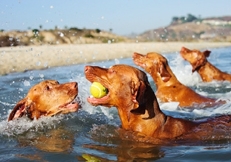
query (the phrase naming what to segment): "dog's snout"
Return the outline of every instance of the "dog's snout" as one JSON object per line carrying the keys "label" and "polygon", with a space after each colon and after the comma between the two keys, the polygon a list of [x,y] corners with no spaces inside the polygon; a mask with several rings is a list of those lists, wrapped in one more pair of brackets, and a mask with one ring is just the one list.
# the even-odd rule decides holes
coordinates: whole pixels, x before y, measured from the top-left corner
{"label": "dog's snout", "polygon": [[85,72],[89,71],[90,67],[91,66],[85,66]]}
{"label": "dog's snout", "polygon": [[183,47],[181,48],[181,52],[187,52],[189,50],[187,48]]}
{"label": "dog's snout", "polygon": [[75,88],[79,85],[78,84],[77,82],[74,82],[74,86]]}
{"label": "dog's snout", "polygon": [[135,52],[133,54],[133,58],[136,57],[141,57],[142,55],[142,54]]}
{"label": "dog's snout", "polygon": [[77,82],[73,82],[73,86],[74,88],[78,88],[78,83]]}
{"label": "dog's snout", "polygon": [[74,89],[78,88],[78,83],[76,82],[71,82],[67,84],[70,88],[74,88]]}

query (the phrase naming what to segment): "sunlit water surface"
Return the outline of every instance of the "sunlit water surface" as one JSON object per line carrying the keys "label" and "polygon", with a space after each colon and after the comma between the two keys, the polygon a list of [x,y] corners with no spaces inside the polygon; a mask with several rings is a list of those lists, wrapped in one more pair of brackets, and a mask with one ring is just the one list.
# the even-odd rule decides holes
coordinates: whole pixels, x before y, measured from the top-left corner
{"label": "sunlit water surface", "polygon": [[[116,108],[93,107],[85,100],[89,95],[89,88],[90,84],[85,78],[83,73],[86,64],[77,65],[29,71],[22,73],[15,73],[0,77],[0,157],[1,161],[84,161],[83,157],[99,159],[103,161],[127,161],[131,160],[144,161],[187,161],[231,161],[231,140],[209,141],[194,143],[189,143],[166,145],[158,145],[142,143],[126,140],[122,140],[117,130],[120,126],[120,122]],[[77,81],[79,85],[79,93],[78,98],[82,104],[82,108],[79,112],[66,115],[60,115],[53,117],[43,117],[38,120],[33,121],[23,118],[10,122],[6,121],[8,115],[16,103],[18,101],[24,97],[31,86],[45,79],[53,79],[57,80],[61,83],[72,81]],[[220,82],[214,81],[210,83],[203,83],[197,73],[191,73],[191,65],[180,57],[179,52],[170,54],[163,54],[169,61],[171,68],[181,82],[203,95],[226,100],[227,102],[225,105],[208,109],[198,109],[188,110],[179,108],[177,103],[160,103],[161,109],[167,114],[176,117],[185,118],[193,120],[224,114],[231,114],[231,82]],[[212,63],[223,71],[231,73],[231,48],[222,48],[220,49],[213,49],[209,59]],[[106,67],[116,64],[127,64],[135,66],[131,58],[100,62],[96,62],[88,65],[96,65]],[[148,76],[154,90],[155,86],[150,76]]]}

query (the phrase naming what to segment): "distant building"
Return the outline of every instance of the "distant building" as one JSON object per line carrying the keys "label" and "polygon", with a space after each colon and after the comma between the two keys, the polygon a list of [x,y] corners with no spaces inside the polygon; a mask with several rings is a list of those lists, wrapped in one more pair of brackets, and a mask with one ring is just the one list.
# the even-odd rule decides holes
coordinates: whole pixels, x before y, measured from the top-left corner
{"label": "distant building", "polygon": [[209,39],[213,38],[217,36],[217,34],[213,33],[203,33],[205,34],[201,34],[200,37],[202,39]]}
{"label": "distant building", "polygon": [[231,17],[229,16],[225,17],[217,18],[208,18],[203,20],[202,23],[213,25],[231,25]]}

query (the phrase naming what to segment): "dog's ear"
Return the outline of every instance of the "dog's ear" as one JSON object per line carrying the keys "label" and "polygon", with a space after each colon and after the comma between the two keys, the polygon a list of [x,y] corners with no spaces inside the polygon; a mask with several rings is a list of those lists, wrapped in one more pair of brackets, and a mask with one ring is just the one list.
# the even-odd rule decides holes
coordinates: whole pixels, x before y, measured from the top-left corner
{"label": "dog's ear", "polygon": [[22,116],[27,115],[28,118],[33,119],[32,116],[31,109],[33,109],[34,105],[32,101],[29,102],[27,98],[23,98],[25,99],[20,100],[13,109],[10,114],[8,118],[8,121],[22,117]]}
{"label": "dog's ear", "polygon": [[[133,111],[133,109],[137,109],[140,105],[141,104],[143,103],[145,99],[144,95],[146,90],[146,86],[144,82],[143,81],[139,81],[138,84],[137,84],[133,82],[132,83],[131,87],[132,91],[132,101],[134,105],[132,109]],[[132,110],[128,110],[129,112]]]}
{"label": "dog's ear", "polygon": [[167,70],[167,69],[165,64],[161,62],[160,64],[159,62],[158,68],[159,66],[158,71],[161,77],[162,81],[166,82],[170,80],[171,76]]}
{"label": "dog's ear", "polygon": [[[159,108],[159,106],[154,93],[152,90],[152,89],[149,84],[149,82],[144,81],[140,81],[140,84],[138,92],[136,96],[136,101],[135,105],[137,105],[129,112],[133,112],[131,113],[139,115],[141,114],[145,114],[146,109],[147,110],[149,115],[147,118],[142,118],[145,119],[149,119],[154,117],[156,113],[160,113],[161,112]],[[154,109],[147,109],[147,106],[151,106],[146,104],[153,104]],[[151,99],[152,102],[149,102],[147,101]],[[129,115],[128,118],[129,120]],[[153,101],[154,99],[154,103]]]}
{"label": "dog's ear", "polygon": [[8,118],[8,121],[21,117],[25,114],[26,108],[26,104],[27,98],[23,98],[25,99],[20,100],[13,109],[10,114]]}
{"label": "dog's ear", "polygon": [[[135,112],[139,113],[136,111],[144,111],[146,110],[141,108],[143,104],[144,105],[146,103],[147,97],[145,97],[146,89],[147,88],[145,83],[142,81],[141,80],[138,88],[134,94],[133,95],[133,101],[134,105],[132,110],[129,111],[134,112]],[[143,112],[138,112],[141,113],[145,113]],[[139,110],[136,109],[139,108]]]}
{"label": "dog's ear", "polygon": [[144,102],[146,101],[144,101],[145,99],[144,95],[146,90],[146,86],[144,82],[142,81],[140,81],[140,86],[139,86],[137,94],[136,99],[140,105],[141,104]]}
{"label": "dog's ear", "polygon": [[204,62],[200,59],[201,60],[197,60],[195,64],[194,62],[192,65],[192,72],[195,72],[203,63]]}
{"label": "dog's ear", "polygon": [[207,50],[203,52],[203,53],[205,57],[209,57],[211,52],[212,51]]}
{"label": "dog's ear", "polygon": [[197,61],[196,62],[192,64],[192,72],[196,71],[203,65],[204,65],[207,60],[206,57],[209,57],[210,51],[207,51],[203,52],[204,56],[199,55],[201,56],[197,56]]}

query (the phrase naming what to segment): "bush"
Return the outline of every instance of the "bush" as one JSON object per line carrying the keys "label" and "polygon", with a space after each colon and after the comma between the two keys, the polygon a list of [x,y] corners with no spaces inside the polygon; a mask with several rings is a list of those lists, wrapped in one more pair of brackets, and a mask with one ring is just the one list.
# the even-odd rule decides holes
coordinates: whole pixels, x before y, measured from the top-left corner
{"label": "bush", "polygon": [[97,32],[95,33],[100,33],[102,31],[99,29],[94,30]]}
{"label": "bush", "polygon": [[94,38],[94,36],[90,33],[88,33],[84,35],[84,37],[89,38]]}
{"label": "bush", "polygon": [[31,31],[35,34],[33,35],[38,35],[39,34],[39,30],[38,29],[34,29]]}

